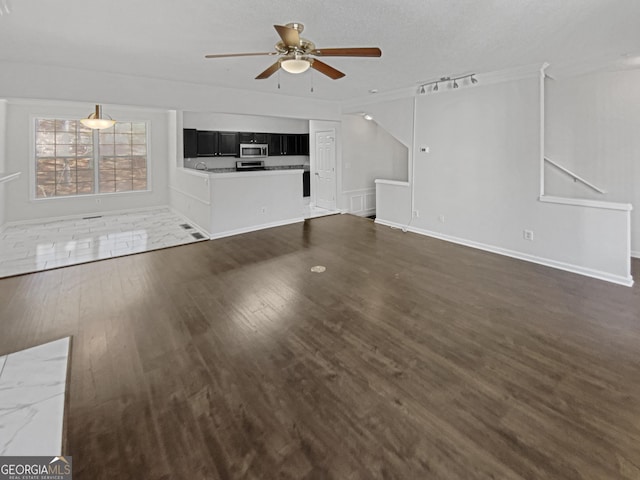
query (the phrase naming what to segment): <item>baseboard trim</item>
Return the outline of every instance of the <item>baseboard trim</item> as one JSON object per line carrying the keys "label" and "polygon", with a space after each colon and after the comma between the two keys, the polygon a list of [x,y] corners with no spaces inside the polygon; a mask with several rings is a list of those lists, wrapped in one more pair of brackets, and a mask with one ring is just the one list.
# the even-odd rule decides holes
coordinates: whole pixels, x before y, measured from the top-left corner
{"label": "baseboard trim", "polygon": [[640,251],[636,251],[632,250],[631,253],[631,257],[635,258],[639,258],[640,260]]}
{"label": "baseboard trim", "polygon": [[346,211],[343,213],[349,213],[355,216],[365,217],[369,217],[370,216],[375,215],[377,209],[373,208],[372,209],[362,210],[363,211],[353,212]]}
{"label": "baseboard trim", "polygon": [[270,228],[287,225],[295,223],[304,222],[305,218],[303,217],[295,217],[297,218],[290,219],[253,226],[221,232],[209,234],[211,240],[237,235]]}
{"label": "baseboard trim", "polygon": [[374,221],[379,224],[426,236],[473,248],[549,267],[605,281],[612,283],[629,287],[633,286],[634,282],[633,277],[629,276],[628,277],[611,274],[607,272],[600,271],[537,256],[502,248],[495,246],[472,241],[427,230],[378,219]]}

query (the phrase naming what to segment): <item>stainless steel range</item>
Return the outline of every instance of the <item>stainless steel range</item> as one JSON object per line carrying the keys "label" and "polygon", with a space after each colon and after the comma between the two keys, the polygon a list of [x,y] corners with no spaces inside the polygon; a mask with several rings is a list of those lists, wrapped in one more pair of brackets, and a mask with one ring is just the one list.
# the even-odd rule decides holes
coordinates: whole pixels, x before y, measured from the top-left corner
{"label": "stainless steel range", "polygon": [[263,160],[241,160],[236,162],[236,171],[247,171],[266,170],[265,165]]}

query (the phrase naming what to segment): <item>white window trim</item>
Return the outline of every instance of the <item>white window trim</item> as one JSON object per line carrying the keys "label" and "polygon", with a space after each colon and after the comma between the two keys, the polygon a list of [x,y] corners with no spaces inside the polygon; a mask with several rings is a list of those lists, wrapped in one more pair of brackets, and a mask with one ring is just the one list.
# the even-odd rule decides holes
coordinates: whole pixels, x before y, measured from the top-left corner
{"label": "white window trim", "polygon": [[[29,114],[30,128],[29,167],[29,201],[32,203],[55,201],[67,199],[77,199],[116,196],[139,195],[149,194],[153,192],[152,183],[151,152],[151,126],[152,122],[148,119],[119,119],[120,122],[145,123],[147,152],[146,156],[147,180],[147,189],[123,192],[101,192],[78,195],[73,195],[57,196],[38,198],[36,195],[36,177],[37,173],[36,164],[36,119],[61,120],[73,120],[78,121],[81,119],[74,116],[68,115],[34,114]],[[96,163],[94,175],[94,182],[98,181],[99,170]],[[97,188],[100,186],[96,183]]]}

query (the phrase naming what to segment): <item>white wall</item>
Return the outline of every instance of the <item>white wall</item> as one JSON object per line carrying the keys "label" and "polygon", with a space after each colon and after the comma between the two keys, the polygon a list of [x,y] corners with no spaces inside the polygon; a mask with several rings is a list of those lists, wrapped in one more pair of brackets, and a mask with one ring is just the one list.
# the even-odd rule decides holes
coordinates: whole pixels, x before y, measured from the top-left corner
{"label": "white wall", "polygon": [[264,228],[298,222],[304,220],[302,188],[302,172],[290,170],[265,172],[251,172],[211,175],[209,179],[211,186],[211,238],[219,238]]}
{"label": "white wall", "polygon": [[5,185],[6,212],[5,216],[6,222],[14,222],[90,214],[167,205],[169,200],[168,193],[168,115],[166,111],[104,105],[104,111],[114,118],[124,121],[150,121],[148,153],[151,191],[130,193],[83,196],[33,200],[32,194],[35,171],[33,126],[35,117],[40,116],[75,118],[82,118],[92,111],[84,105],[67,102],[24,101],[9,101],[7,116],[6,169],[10,172],[22,172],[20,178]]}
{"label": "white wall", "polygon": [[630,203],[635,207],[631,215],[631,249],[640,257],[640,69],[599,73],[546,81],[545,155],[608,192],[602,196],[580,183],[574,183],[569,177],[550,166],[546,167],[545,191],[547,195],[584,198],[624,203]]}
{"label": "white wall", "polygon": [[309,122],[305,119],[287,118],[281,117],[233,114],[223,113],[201,112],[183,112],[183,119],[184,128],[193,128],[202,130],[225,131],[261,132],[274,133],[297,133],[301,134],[309,132]]}
{"label": "white wall", "polygon": [[398,99],[385,101],[377,103],[368,103],[349,107],[343,110],[343,114],[359,114],[366,113],[372,116],[376,123],[403,144],[410,148],[413,144],[414,103],[413,97],[407,97]]}
{"label": "white wall", "polygon": [[[413,217],[410,230],[624,284],[630,284],[629,258],[625,257],[628,246],[628,212],[543,203],[538,201],[540,144],[540,111],[538,78],[531,78],[417,97],[414,154],[414,208],[418,216]],[[523,240],[523,229],[534,231],[534,241]],[[430,153],[417,152],[420,145],[429,146]],[[394,212],[395,218],[400,218],[400,212]]]}
{"label": "white wall", "polygon": [[393,137],[375,121],[367,121],[360,115],[342,115],[343,140],[342,149],[343,165],[343,191],[354,190],[364,188],[375,188],[373,181],[377,178],[402,181],[408,181],[408,148]]}
{"label": "white wall", "polygon": [[189,111],[237,113],[241,114],[273,116],[308,119],[312,118],[334,120],[340,117],[339,103],[305,98],[292,99],[283,95],[262,93],[190,83],[64,68],[0,62],[0,98],[33,98],[78,101],[86,102],[90,105],[97,103],[121,105],[137,105]]}
{"label": "white wall", "polygon": [[380,178],[402,181],[408,181],[408,148],[390,134],[374,120],[370,121],[365,120],[361,114],[342,115],[343,142],[342,147],[342,189],[340,194],[343,198],[342,203],[348,205],[348,212],[363,215],[370,215],[375,213],[375,179]]}

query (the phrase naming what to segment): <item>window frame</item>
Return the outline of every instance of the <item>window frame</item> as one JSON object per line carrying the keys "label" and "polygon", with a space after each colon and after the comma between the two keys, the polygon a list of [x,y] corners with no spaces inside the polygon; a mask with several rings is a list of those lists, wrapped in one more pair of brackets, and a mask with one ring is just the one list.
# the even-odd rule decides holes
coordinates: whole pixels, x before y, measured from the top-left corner
{"label": "window frame", "polygon": [[[80,121],[78,117],[66,114],[62,115],[50,114],[30,114],[30,150],[29,171],[30,181],[29,194],[31,202],[36,202],[65,199],[94,198],[99,197],[147,194],[152,193],[151,144],[151,121],[148,119],[134,119],[130,118],[117,120],[117,123],[145,123],[146,164],[146,189],[142,190],[134,190],[119,192],[95,192],[84,194],[62,195],[58,196],[42,197],[37,197],[37,164],[36,149],[37,125],[36,121],[39,119],[48,120],[65,120]],[[100,157],[99,148],[99,134],[100,130],[94,130],[93,134],[94,186],[94,190],[99,189],[99,161]],[[97,198],[95,203],[100,203]]]}

